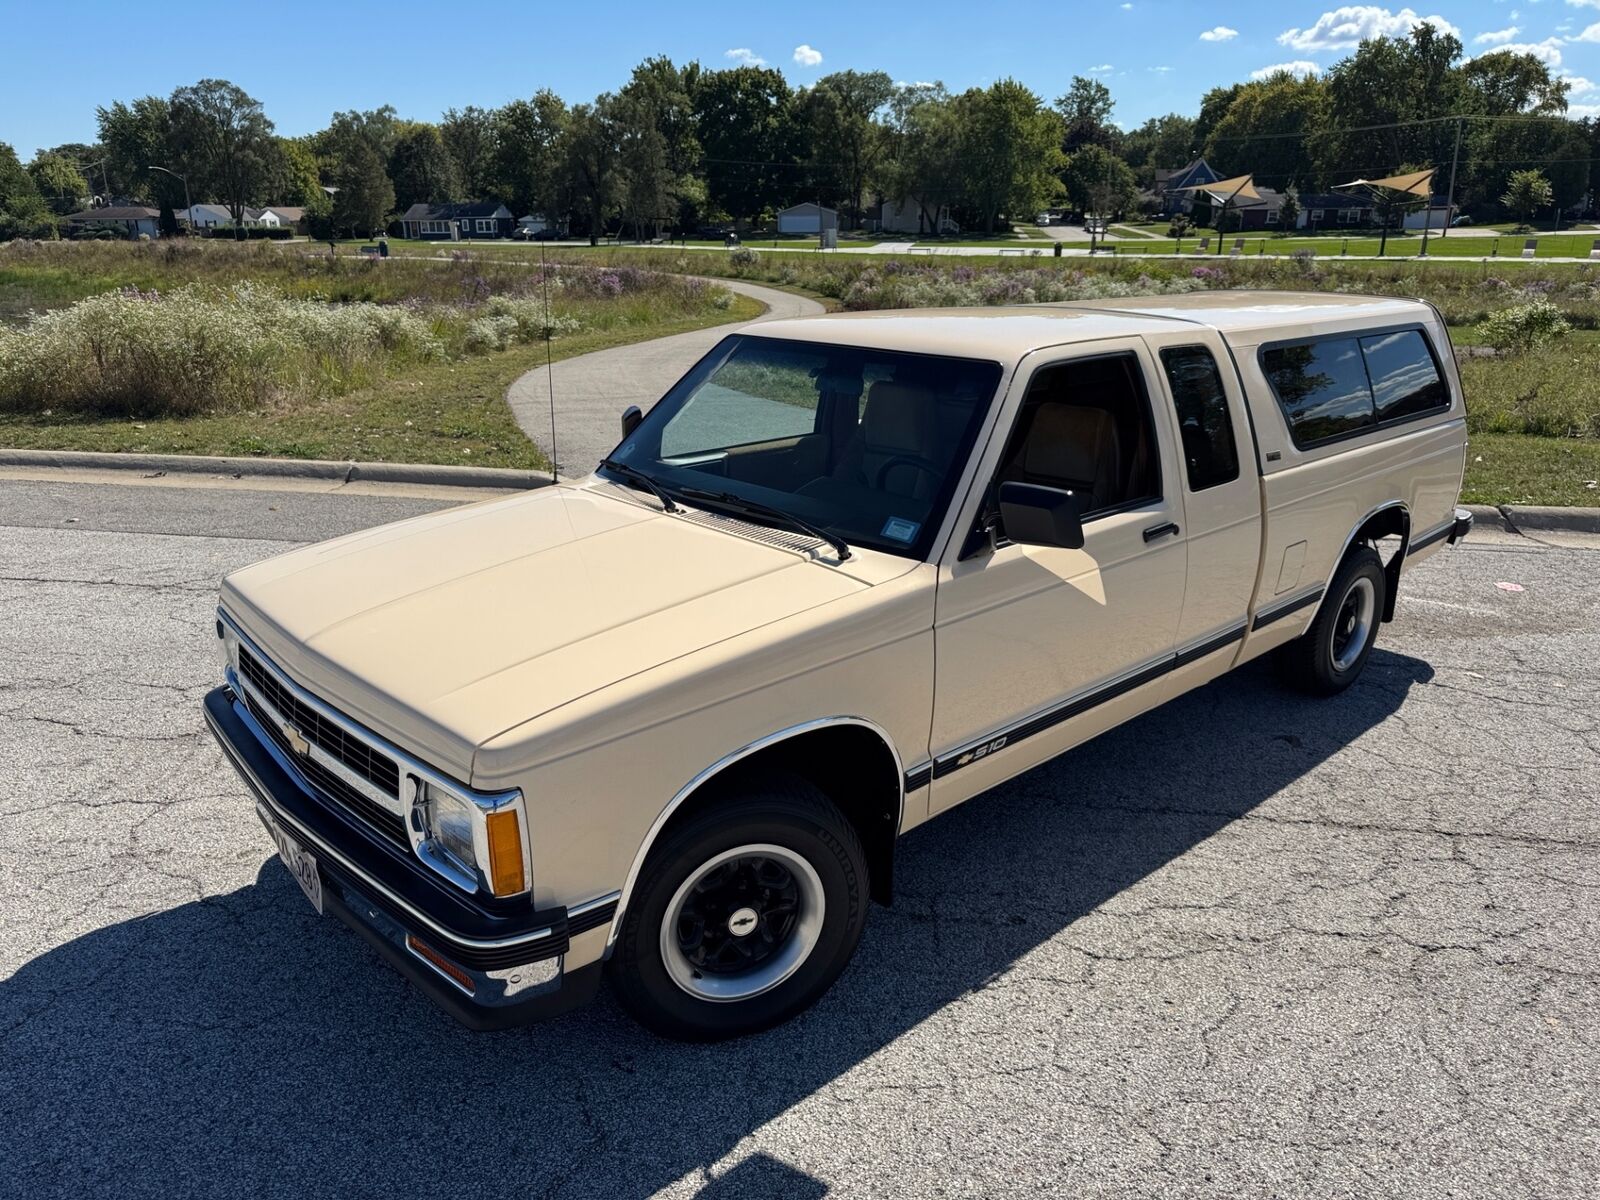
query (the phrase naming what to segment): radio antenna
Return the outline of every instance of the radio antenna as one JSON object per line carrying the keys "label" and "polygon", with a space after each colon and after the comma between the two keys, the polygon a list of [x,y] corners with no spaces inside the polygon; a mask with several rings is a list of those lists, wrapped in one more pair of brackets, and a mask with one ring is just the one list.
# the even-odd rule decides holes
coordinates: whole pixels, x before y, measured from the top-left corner
{"label": "radio antenna", "polygon": [[545,334],[551,434],[550,457],[553,483],[559,479],[556,438],[556,420],[551,343],[553,328],[553,314],[550,303],[549,276],[545,243],[541,240],[541,277],[544,308],[543,320]]}

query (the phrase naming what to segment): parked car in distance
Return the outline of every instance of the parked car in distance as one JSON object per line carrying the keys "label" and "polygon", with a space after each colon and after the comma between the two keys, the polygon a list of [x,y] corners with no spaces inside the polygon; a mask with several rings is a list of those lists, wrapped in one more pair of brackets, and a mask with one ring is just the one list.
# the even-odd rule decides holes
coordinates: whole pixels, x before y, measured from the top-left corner
{"label": "parked car in distance", "polygon": [[1359,679],[1408,569],[1467,534],[1472,518],[1457,507],[1466,441],[1461,391],[1443,320],[1426,302],[1352,295],[1230,291],[1059,305],[840,314],[773,322],[727,336],[649,411],[623,413],[621,442],[593,476],[296,549],[227,576],[216,616],[224,679],[203,704],[210,728],[253,792],[258,814],[313,905],[351,924],[410,980],[466,1024],[486,1028],[547,1016],[588,1000],[605,972],[628,1011],[663,1035],[706,1040],[757,1031],[798,1013],[830,988],[854,953],[872,902],[890,903],[899,835],[1063,751],[1266,654],[1298,688],[1331,697]]}
{"label": "parked car in distance", "polygon": [[1452,219],[1450,223],[1451,227],[1468,227],[1474,224],[1473,218],[1469,215],[1462,214]]}

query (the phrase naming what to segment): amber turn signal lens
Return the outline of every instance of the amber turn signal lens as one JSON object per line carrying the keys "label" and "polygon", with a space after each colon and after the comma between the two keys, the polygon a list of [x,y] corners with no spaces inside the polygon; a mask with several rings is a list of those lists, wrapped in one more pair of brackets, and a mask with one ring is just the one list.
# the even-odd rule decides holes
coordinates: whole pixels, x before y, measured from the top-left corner
{"label": "amber turn signal lens", "polygon": [[525,873],[521,833],[517,814],[512,808],[486,814],[490,886],[496,896],[514,895],[525,889]]}
{"label": "amber turn signal lens", "polygon": [[467,972],[414,935],[407,934],[407,945],[412,951],[454,982],[469,994],[475,993],[475,983]]}

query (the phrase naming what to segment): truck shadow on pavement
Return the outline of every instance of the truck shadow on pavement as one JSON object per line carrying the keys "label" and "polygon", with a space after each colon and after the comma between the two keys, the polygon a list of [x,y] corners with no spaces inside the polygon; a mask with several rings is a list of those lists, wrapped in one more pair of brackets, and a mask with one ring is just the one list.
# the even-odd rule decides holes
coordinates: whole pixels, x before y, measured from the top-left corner
{"label": "truck shadow on pavement", "polygon": [[[470,1034],[436,1011],[337,921],[317,919],[275,857],[250,887],[102,928],[38,957],[0,985],[0,1117],[15,1194],[425,1196],[642,1196],[682,1180],[708,1198],[824,1195],[828,1187],[770,1152],[753,1152],[714,1178],[706,1171],[747,1137],[966,994],[999,985],[1022,956],[1280,792],[1395,712],[1432,670],[1419,660],[1379,649],[1358,686],[1328,702],[1287,693],[1254,665],[1127,724],[908,835],[899,854],[896,906],[872,911],[858,959],[817,1008],[781,1028],[729,1045],[687,1046],[654,1039],[632,1024],[603,990],[595,1006],[549,1024],[494,1034]],[[1051,989],[1043,982],[1029,996],[1035,1009]]]}

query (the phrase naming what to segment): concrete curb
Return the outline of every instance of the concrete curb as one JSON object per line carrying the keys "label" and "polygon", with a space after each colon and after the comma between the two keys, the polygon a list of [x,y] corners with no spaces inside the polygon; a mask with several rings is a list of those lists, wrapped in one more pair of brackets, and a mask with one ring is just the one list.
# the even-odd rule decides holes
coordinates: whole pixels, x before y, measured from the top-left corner
{"label": "concrete curb", "polygon": [[1476,523],[1513,533],[1523,530],[1540,530],[1591,533],[1600,533],[1600,507],[1593,508],[1513,505],[1490,506],[1484,505],[1464,505],[1474,516]]}
{"label": "concrete curb", "polygon": [[234,458],[178,455],[0,449],[0,468],[51,468],[65,471],[104,470],[243,478],[308,479],[340,483],[359,481],[400,484],[473,488],[527,490],[549,485],[553,479],[543,472],[467,466],[240,457]]}

